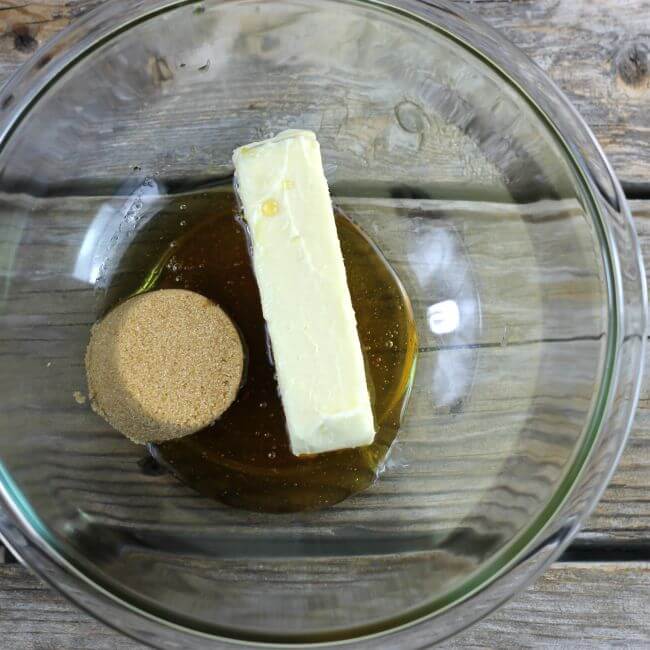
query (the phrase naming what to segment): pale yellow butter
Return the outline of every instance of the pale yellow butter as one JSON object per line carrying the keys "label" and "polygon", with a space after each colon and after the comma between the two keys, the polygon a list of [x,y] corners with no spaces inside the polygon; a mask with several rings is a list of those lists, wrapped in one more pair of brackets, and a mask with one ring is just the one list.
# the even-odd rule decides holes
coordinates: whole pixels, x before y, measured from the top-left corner
{"label": "pale yellow butter", "polygon": [[291,130],[265,141],[251,144],[235,150],[233,157],[239,194],[251,235],[254,267],[271,342],[280,392],[286,417],[292,452],[296,455],[311,454],[367,445],[374,441],[375,430],[362,353],[331,202],[316,135],[312,132]]}

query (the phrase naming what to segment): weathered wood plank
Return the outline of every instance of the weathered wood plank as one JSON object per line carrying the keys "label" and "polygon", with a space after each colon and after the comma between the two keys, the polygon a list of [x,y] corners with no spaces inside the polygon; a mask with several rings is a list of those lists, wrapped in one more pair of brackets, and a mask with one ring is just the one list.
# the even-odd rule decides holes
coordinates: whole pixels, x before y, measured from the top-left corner
{"label": "weathered wood plank", "polygon": [[[629,441],[617,470],[595,511],[582,530],[580,537],[581,541],[595,543],[616,541],[622,543],[630,541],[638,542],[650,540],[650,466],[650,355],[646,355],[645,373],[636,417]],[[650,201],[633,201],[631,206],[639,236],[642,252],[646,261],[646,275],[650,277],[650,269],[647,264],[650,259]]]}
{"label": "weathered wood plank", "polygon": [[86,615],[31,574],[21,565],[0,565],[0,636],[2,636],[2,647],[8,650],[31,650],[75,648],[82,650],[144,650],[144,646],[133,641]]}
{"label": "weathered wood plank", "polygon": [[[618,647],[640,648],[650,644],[650,602],[647,597],[650,587],[650,563],[567,563],[553,565],[533,586],[486,619],[439,647],[449,650],[514,647],[570,647],[588,650]],[[18,565],[0,566],[0,632],[5,650],[39,650],[43,648],[74,648],[78,650],[143,650],[144,646],[122,636],[83,613]],[[392,645],[378,643],[377,648],[396,647]]]}
{"label": "weathered wood plank", "polygon": [[534,585],[495,613],[452,640],[441,645],[444,650],[519,647],[574,648],[586,650],[601,648],[641,648],[650,646],[650,602],[647,596],[650,585],[650,566],[646,563],[582,563],[553,565]]}
{"label": "weathered wood plank", "polygon": [[[315,557],[324,550],[317,543],[323,525],[345,529],[361,524],[378,531],[398,528],[404,540],[427,538],[429,558],[438,551],[429,531],[434,530],[441,538],[462,523],[474,534],[476,547],[463,554],[435,558],[437,584],[446,569],[452,578],[481,562],[481,555],[510,538],[521,524],[529,519],[558,478],[590,395],[586,393],[573,404],[574,422],[564,413],[565,392],[556,393],[557,377],[537,374],[541,356],[548,362],[553,354],[564,356],[585,344],[586,357],[593,342],[555,341],[540,355],[544,342],[523,338],[518,346],[503,341],[488,327],[478,356],[471,361],[477,364],[471,400],[460,408],[442,407],[433,414],[425,391],[423,402],[416,389],[411,412],[392,461],[394,465],[370,491],[313,517],[290,520],[293,535],[298,530],[316,540]],[[66,436],[52,439],[37,435],[11,460],[33,469],[34,459],[50,444],[46,463],[36,463],[36,470],[22,482],[35,502],[74,505],[83,515],[78,524],[75,543],[84,555],[96,539],[123,541],[137,528],[139,541],[152,548],[172,548],[205,558],[219,558],[218,562],[184,559],[160,552],[153,561],[139,552],[136,544],[110,567],[110,574],[126,583],[136,575],[138,588],[154,596],[157,585],[147,577],[165,572],[176,575],[189,592],[199,583],[203,591],[217,588],[231,605],[234,618],[259,594],[259,573],[249,571],[241,548],[254,558],[266,550],[259,534],[287,541],[287,519],[270,518],[254,527],[247,513],[225,509],[197,496],[167,476],[142,476],[133,447],[69,397],[84,377],[80,359],[89,321],[79,322],[78,311],[92,316],[92,303],[33,300],[31,295],[16,291],[15,318],[5,332],[5,364],[12,363],[12,355],[35,369],[30,387],[42,408],[30,408],[37,431],[44,416]],[[88,218],[78,211],[58,209],[37,229],[27,224],[22,232],[27,257],[31,249],[39,252],[13,275],[14,284],[30,288],[30,272],[36,269],[41,282],[52,276],[54,255],[73,253],[63,245],[81,232]],[[373,581],[396,580],[424,597],[430,593],[430,576],[417,563],[396,567],[387,553],[372,560]],[[490,263],[499,258],[486,235],[493,228],[487,204],[480,204],[468,218],[468,234]],[[545,462],[522,472],[527,480],[521,482],[503,463],[515,449],[521,457],[543,458]],[[345,595],[352,597],[367,574],[355,559],[338,574],[349,577]],[[441,218],[433,220],[444,232],[444,214],[471,209],[466,205],[434,201],[417,209],[438,210]],[[82,333],[78,348],[68,348],[69,356],[57,357],[48,369],[46,355],[64,351],[61,341],[79,338],[64,330],[68,325]],[[492,210],[501,215],[501,228],[516,228],[520,220],[513,207],[493,205]],[[403,208],[402,201],[381,205],[374,202],[355,216]],[[7,416],[15,432],[25,425],[24,410],[17,408]],[[327,601],[340,584],[329,580],[314,597]],[[226,575],[236,576],[245,593],[228,592]],[[423,353],[418,372],[431,373],[437,364]],[[20,352],[33,349],[35,332],[46,347],[25,359]],[[255,571],[277,572],[277,561],[256,562]],[[8,339],[25,316],[33,319],[33,325],[16,329],[24,341]],[[307,559],[304,574],[313,573],[321,558]],[[646,202],[633,206],[641,219],[650,214]],[[332,558],[341,553],[340,539],[325,564],[346,561]],[[397,265],[400,261],[400,249],[385,251]],[[650,234],[640,227],[644,247],[650,246]],[[48,326],[50,307],[61,322]],[[14,390],[5,378],[2,392],[8,395]],[[64,512],[60,521],[75,519],[75,512]],[[380,538],[381,544],[400,544],[396,539]],[[561,210],[570,223],[576,216]],[[141,571],[148,561],[155,571]],[[580,382],[566,376],[573,388]],[[347,554],[354,539],[344,543]],[[525,304],[525,291],[516,301]]]}
{"label": "weathered wood plank", "polygon": [[[528,399],[539,391],[539,380],[551,387],[554,379],[538,375],[538,360],[584,347],[587,358],[594,342],[575,343],[568,334],[584,331],[586,321],[598,336],[598,323],[586,311],[577,330],[560,318],[541,327],[538,318],[540,298],[524,278],[535,270],[529,234],[519,218],[519,207],[453,202],[411,201],[409,214],[425,207],[435,227],[430,234],[453,232],[454,216],[467,225],[464,243],[485,253],[482,264],[495,277],[484,284],[513,288],[501,301],[483,296],[483,328],[465,340],[467,363],[479,364],[469,404],[458,404],[466,390],[442,403],[436,394],[437,408],[432,416],[427,395],[414,394],[409,419],[394,460],[409,467],[408,495],[394,486],[389,473],[372,491],[382,508],[372,507],[373,500],[364,499],[323,514],[321,523],[378,522],[381,516],[393,520],[417,519],[422,530],[435,523],[438,528],[452,528],[460,513],[454,493],[463,494],[467,513],[476,505],[464,488],[468,475],[473,476],[476,497],[492,485],[494,498],[475,512],[477,530],[486,507],[504,513],[503,524],[510,530],[534,509],[542,484],[548,489],[559,476],[572,434],[582,423],[559,420],[563,398],[546,388],[535,397],[543,416],[535,419],[536,440],[525,442],[549,460],[539,482],[518,495],[522,515],[514,518],[513,502],[507,501],[512,516],[509,523],[494,478],[508,452],[517,446],[522,425],[530,416]],[[65,209],[34,201],[30,208],[36,227],[25,225],[20,263],[12,272],[12,290],[5,298],[12,307],[0,343],[6,367],[16,362],[24,372],[27,363],[33,369],[30,390],[36,401],[48,408],[33,409],[31,427],[37,426],[46,411],[76,450],[76,457],[52,451],[47,468],[38,468],[30,489],[46,498],[52,494],[79,505],[95,523],[126,531],[135,523],[156,530],[161,520],[185,526],[196,520],[204,534],[209,528],[208,505],[199,500],[187,509],[192,493],[161,477],[144,479],[134,459],[138,452],[71,399],[74,390],[83,390],[84,378],[81,360],[89,326],[95,318],[93,289],[75,278],[61,278],[67,290],[79,288],[74,301],[63,299],[66,294],[53,292],[50,280],[63,263],[73,269],[77,251],[65,244],[85,234],[90,198],[62,199]],[[614,535],[647,535],[650,513],[640,489],[646,488],[644,478],[637,473],[640,463],[650,463],[650,445],[642,429],[640,438],[632,437],[633,452],[625,455],[613,487],[588,527],[585,540],[612,534],[614,520],[622,527]],[[407,282],[410,266],[406,261],[408,248],[400,249],[405,238],[385,232],[399,222],[392,208],[382,201],[355,202],[355,215],[371,233],[373,220],[387,219],[376,235],[398,243],[386,252]],[[431,349],[421,357],[419,373],[433,373],[436,363],[427,354],[441,355],[453,340],[428,339],[426,323],[421,332],[421,342]],[[633,203],[644,249],[650,250],[650,202]],[[579,314],[580,286],[594,282],[587,277],[569,278],[572,312]],[[13,412],[6,415],[18,431],[24,424],[24,393],[22,389]],[[554,236],[562,240],[564,220],[570,235],[571,212],[555,212],[569,217],[549,220]],[[8,372],[0,380],[4,395],[15,395],[14,375]],[[492,236],[495,224],[508,231],[508,250]],[[591,394],[586,393],[574,404],[576,417],[585,409]],[[567,248],[564,269],[570,268],[577,251],[574,245]],[[162,517],[161,507],[174,503],[172,519]],[[472,431],[480,432],[493,443],[487,446]],[[510,484],[506,471],[500,478],[503,490]],[[454,363],[463,352],[450,345]],[[24,456],[28,465],[32,462],[35,446]],[[49,221],[39,221],[38,214],[46,208]],[[551,346],[542,347],[545,336],[555,340]],[[566,439],[548,434],[563,429]],[[438,275],[457,276],[457,268]],[[42,284],[47,293],[31,293]],[[506,339],[502,336],[508,321],[511,325]],[[514,269],[510,263],[514,254],[519,261]],[[21,277],[29,291],[21,293]],[[432,428],[439,433],[433,440],[429,434]],[[456,296],[441,294],[435,301]],[[89,213],[99,212],[99,201]],[[20,195],[10,199],[20,205]],[[535,206],[523,209],[545,211]],[[202,513],[197,521],[195,508]]]}
{"label": "weathered wood plank", "polygon": [[45,42],[70,23],[73,19],[99,4],[104,0],[86,0],[67,2],[63,0],[36,0],[32,2],[22,2],[18,0],[8,0],[0,3],[0,83],[4,81]]}
{"label": "weathered wood plank", "polygon": [[[503,32],[541,66],[564,90],[594,130],[620,177],[629,182],[647,183],[650,149],[646,146],[650,135],[650,114],[646,108],[650,100],[650,76],[648,60],[650,49],[650,0],[613,0],[609,3],[595,3],[590,0],[528,0],[519,2],[456,0]],[[38,0],[27,3],[12,1],[0,3],[0,82],[4,80],[43,43],[77,16],[100,4],[101,0]]]}
{"label": "weathered wood plank", "polygon": [[607,3],[588,0],[527,0],[516,2],[504,2],[500,0],[460,0],[462,4],[500,30],[545,70],[567,95],[594,131],[620,178],[626,181],[647,183],[650,166],[650,112],[646,109],[650,102],[650,0],[611,0]]}
{"label": "weathered wood plank", "polygon": [[[588,411],[604,325],[589,303],[600,284],[597,267],[586,263],[593,258],[591,237],[574,202],[549,202],[531,206],[425,200],[339,198],[342,206],[373,236],[412,294],[428,299],[415,305],[422,349],[416,385],[390,471],[365,497],[321,514],[316,525],[353,525],[362,521],[380,529],[383,521],[401,521],[410,531],[451,530],[460,519],[496,539],[498,520],[505,540],[528,519],[557,482],[583,425],[580,416]],[[4,300],[9,307],[0,346],[6,368],[31,369],[28,400],[23,390],[16,396],[14,372],[0,376],[0,388],[18,406],[29,402],[32,419],[47,411],[63,437],[48,456],[47,467],[30,472],[30,493],[35,500],[56,494],[62,502],[74,503],[96,524],[123,531],[144,526],[167,535],[166,527],[195,525],[205,535],[212,524],[223,531],[220,514],[212,523],[199,499],[188,509],[192,495],[168,479],[144,478],[136,463],[138,451],[108,429],[88,409],[73,402],[72,393],[85,385],[81,360],[90,325],[96,316],[91,287],[78,278],[61,277],[60,268],[73,268],[91,214],[108,214],[107,204],[87,197],[43,201],[19,195],[0,197],[5,213],[29,216],[23,228],[19,260],[11,270],[12,284]],[[432,334],[427,318],[427,306],[447,299],[471,306],[457,336]],[[521,458],[545,458],[545,464],[517,474],[530,477],[530,485],[502,465],[515,449]],[[577,361],[560,380],[552,375],[553,361],[558,363],[575,353]],[[80,290],[72,301],[47,291],[59,285]],[[6,416],[19,431],[24,427],[25,411],[19,408]],[[106,235],[119,231],[124,211],[113,205],[114,218]],[[553,269],[541,255],[551,240],[556,257]],[[249,531],[248,519],[232,515],[233,530]],[[36,446],[15,463],[32,468]],[[150,242],[168,251],[168,240],[159,241],[158,227]],[[577,397],[568,411],[562,386]],[[486,512],[493,513],[492,530],[484,530]],[[470,267],[475,263],[480,271],[480,290]],[[480,292],[482,314],[474,309]],[[42,435],[33,445],[48,445]]]}

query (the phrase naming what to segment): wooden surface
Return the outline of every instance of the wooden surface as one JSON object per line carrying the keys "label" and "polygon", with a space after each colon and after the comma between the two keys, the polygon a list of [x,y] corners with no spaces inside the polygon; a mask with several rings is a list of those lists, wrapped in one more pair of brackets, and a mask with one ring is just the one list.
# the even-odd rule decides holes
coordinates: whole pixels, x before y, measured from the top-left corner
{"label": "wooden surface", "polygon": [[[645,648],[650,646],[650,627],[648,623],[650,583],[650,566],[646,563],[557,563],[537,581],[536,585],[517,597],[493,614],[457,637],[438,646],[447,650],[490,648],[525,648],[536,647],[585,649],[620,647],[629,648]],[[144,646],[117,633],[80,611],[18,565],[0,566],[0,628],[3,650],[144,650]]]}
{"label": "wooden surface", "polygon": [[[524,647],[565,647],[608,648],[614,645],[633,648],[650,647],[650,377],[648,366],[638,413],[629,444],[616,474],[596,511],[585,526],[570,556],[583,561],[558,563],[522,596],[443,647],[451,648]],[[644,252],[650,258],[650,22],[650,0],[478,0],[461,3],[508,36],[546,70],[571,99],[597,135],[631,200]],[[15,564],[0,566],[0,633],[6,648],[141,648],[77,611]],[[44,41],[76,17],[102,0],[0,0],[0,83]]]}

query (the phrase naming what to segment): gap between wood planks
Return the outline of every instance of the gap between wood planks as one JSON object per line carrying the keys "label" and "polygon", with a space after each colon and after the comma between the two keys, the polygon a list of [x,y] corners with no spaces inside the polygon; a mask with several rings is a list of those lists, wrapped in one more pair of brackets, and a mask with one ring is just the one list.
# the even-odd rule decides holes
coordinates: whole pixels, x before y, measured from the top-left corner
{"label": "gap between wood planks", "polygon": [[650,182],[631,182],[621,181],[621,186],[626,196],[629,201],[636,200],[650,200]]}
{"label": "gap between wood planks", "polygon": [[[650,561],[650,545],[640,542],[636,543],[626,542],[601,544],[579,540],[571,545],[560,557],[556,562],[585,563],[601,562],[599,563],[644,562]],[[6,547],[0,541],[0,564],[15,564],[19,562]]]}

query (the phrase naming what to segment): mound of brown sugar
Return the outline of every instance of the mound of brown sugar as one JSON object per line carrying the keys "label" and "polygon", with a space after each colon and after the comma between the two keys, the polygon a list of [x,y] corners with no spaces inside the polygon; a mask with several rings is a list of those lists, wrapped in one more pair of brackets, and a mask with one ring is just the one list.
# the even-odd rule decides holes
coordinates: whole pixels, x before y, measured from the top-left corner
{"label": "mound of brown sugar", "polygon": [[242,344],[236,328],[221,308],[206,298],[191,291],[171,289],[156,291],[133,297],[117,307],[93,327],[85,358],[90,400],[94,410],[119,431],[136,443],[161,442],[194,433],[215,421],[234,401],[241,382],[244,360]]}

